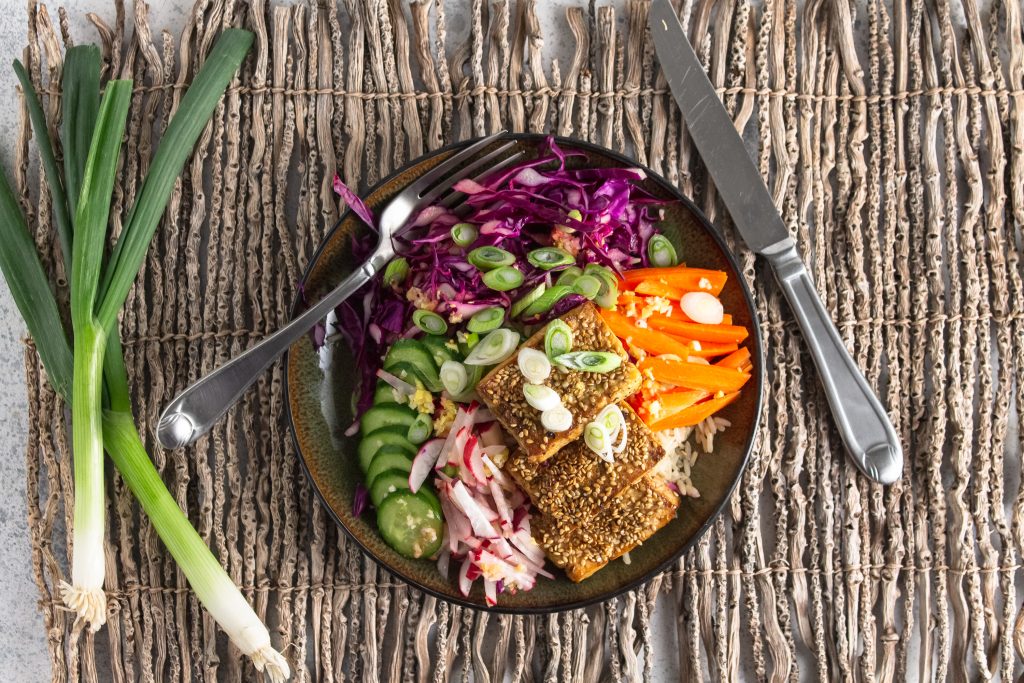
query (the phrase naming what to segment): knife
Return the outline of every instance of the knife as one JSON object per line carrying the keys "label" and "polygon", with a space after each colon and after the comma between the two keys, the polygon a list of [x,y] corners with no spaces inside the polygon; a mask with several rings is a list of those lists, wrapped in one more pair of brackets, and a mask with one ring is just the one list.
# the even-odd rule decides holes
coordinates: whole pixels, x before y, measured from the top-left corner
{"label": "knife", "polygon": [[901,478],[903,456],[899,440],[889,418],[846,349],[811,280],[795,245],[760,175],[689,42],[669,0],[653,0],[649,16],[649,25],[659,61],[693,140],[740,235],[751,250],[767,259],[797,320],[815,364],[843,443],[857,467],[869,478],[885,485]]}

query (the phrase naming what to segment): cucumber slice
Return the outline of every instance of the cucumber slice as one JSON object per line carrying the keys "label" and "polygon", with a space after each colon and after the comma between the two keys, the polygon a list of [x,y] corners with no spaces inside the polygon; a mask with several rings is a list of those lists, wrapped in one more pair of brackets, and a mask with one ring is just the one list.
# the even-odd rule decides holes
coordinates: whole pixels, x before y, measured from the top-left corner
{"label": "cucumber slice", "polygon": [[416,495],[424,498],[435,510],[439,516],[443,516],[441,505],[439,500],[433,490],[425,485],[417,491]]}
{"label": "cucumber slice", "polygon": [[410,381],[409,377],[403,377],[400,373],[392,370],[402,364],[410,365],[422,381],[425,388],[432,392],[438,392],[442,390],[437,371],[437,367],[430,351],[426,346],[417,340],[409,339],[400,339],[394,343],[387,353],[383,365],[384,369],[392,372],[406,381]]}
{"label": "cucumber slice", "polygon": [[391,404],[399,404],[396,390],[386,382],[378,381],[375,389],[373,401],[374,405]]}
{"label": "cucumber slice", "polygon": [[390,426],[375,431],[364,436],[357,448],[360,466],[364,474],[368,469],[372,460],[381,449],[386,446],[397,446],[406,452],[410,458],[416,454],[417,450],[415,446],[409,442],[406,436],[408,427]]}
{"label": "cucumber slice", "polygon": [[389,495],[398,491],[405,491],[409,490],[408,478],[408,473],[397,469],[395,470],[388,470],[378,475],[373,481],[370,487],[370,497],[372,502],[375,507],[380,508],[381,504]]}
{"label": "cucumber slice", "polygon": [[527,309],[532,304],[542,296],[547,288],[546,284],[542,283],[513,303],[510,310],[510,317],[516,318]]}
{"label": "cucumber slice", "polygon": [[457,351],[448,346],[450,340],[446,337],[438,335],[424,335],[419,341],[430,353],[438,369],[447,360],[460,360],[461,356]]}
{"label": "cucumber slice", "polygon": [[403,556],[414,559],[429,557],[438,551],[442,543],[443,531],[442,519],[426,496],[421,496],[422,490],[414,494],[407,491],[396,492],[388,496],[378,508],[377,519],[378,527],[386,543]]}
{"label": "cucumber slice", "polygon": [[402,451],[397,449],[385,452],[383,450],[374,458],[369,467],[366,474],[366,481],[369,488],[372,489],[373,484],[383,473],[391,471],[400,471],[405,473],[407,478],[412,466],[412,459]]}
{"label": "cucumber slice", "polygon": [[372,406],[363,414],[360,420],[361,434],[369,434],[384,427],[393,426],[399,426],[408,429],[417,418],[417,412],[406,406],[385,404]]}

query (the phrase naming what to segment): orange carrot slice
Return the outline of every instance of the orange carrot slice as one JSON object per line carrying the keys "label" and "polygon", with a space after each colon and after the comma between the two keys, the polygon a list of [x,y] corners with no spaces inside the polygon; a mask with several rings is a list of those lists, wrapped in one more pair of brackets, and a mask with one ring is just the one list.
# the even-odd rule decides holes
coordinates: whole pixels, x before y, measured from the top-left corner
{"label": "orange carrot slice", "polygon": [[722,291],[727,279],[727,272],[721,271],[683,267],[669,268],[644,268],[629,270],[623,273],[624,288],[633,290],[641,281],[654,280],[678,289],[686,291],[706,291],[716,296]]}
{"label": "orange carrot slice", "polygon": [[680,341],[668,334],[647,328],[642,328],[638,326],[629,318],[617,312],[602,309],[600,313],[604,320],[618,337],[626,341],[628,345],[636,347],[653,354],[672,354],[677,356],[681,359],[686,359],[691,351],[691,345]]}
{"label": "orange carrot slice", "polygon": [[656,431],[696,425],[731,403],[739,396],[740,392],[736,391],[698,403],[659,420],[650,425],[651,429]]}
{"label": "orange carrot slice", "polygon": [[690,347],[689,357],[714,358],[726,355],[738,349],[738,344],[734,343],[700,341],[696,341],[673,335],[669,335]]}
{"label": "orange carrot slice", "polygon": [[668,360],[656,357],[650,357],[641,362],[640,367],[645,372],[649,370],[657,381],[691,389],[701,389],[711,392],[731,392],[739,390],[749,379],[750,375],[731,368],[726,368],[713,365],[706,365],[684,361]]}
{"label": "orange carrot slice", "polygon": [[750,364],[751,355],[748,347],[743,347],[734,351],[727,356],[719,360],[716,364],[721,367],[726,367],[738,369],[742,369],[746,365]]}
{"label": "orange carrot slice", "polygon": [[638,294],[653,296],[657,296],[679,301],[686,292],[685,290],[668,284],[660,280],[654,279],[640,281],[633,290]]}
{"label": "orange carrot slice", "polygon": [[729,325],[712,325],[702,324],[661,315],[652,315],[646,320],[650,328],[677,335],[689,339],[694,339],[702,342],[740,343],[749,335],[747,329],[741,326]]}

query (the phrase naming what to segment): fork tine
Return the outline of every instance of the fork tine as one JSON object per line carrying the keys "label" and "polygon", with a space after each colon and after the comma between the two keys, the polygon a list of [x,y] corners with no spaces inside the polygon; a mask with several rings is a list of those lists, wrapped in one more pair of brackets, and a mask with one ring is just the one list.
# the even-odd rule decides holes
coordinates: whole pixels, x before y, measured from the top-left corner
{"label": "fork tine", "polygon": [[[503,169],[510,165],[524,156],[524,152],[520,151],[489,167],[472,179],[473,181],[478,182],[494,173]],[[439,203],[446,208],[453,209],[460,205],[464,200],[466,196],[463,192],[453,191],[450,195],[446,197]]]}
{"label": "fork tine", "polygon": [[431,204],[439,197],[450,190],[455,183],[470,176],[476,170],[483,168],[483,175],[491,171],[486,165],[516,146],[515,141],[510,141],[485,155],[473,161],[468,165],[446,179],[444,183],[438,185],[420,197],[420,201],[425,204]]}
{"label": "fork tine", "polygon": [[456,167],[503,136],[506,131],[502,131],[482,139],[470,145],[460,152],[452,156],[420,177],[420,178],[407,189],[414,191],[418,197],[422,198],[427,190],[433,187],[436,183],[445,181]]}

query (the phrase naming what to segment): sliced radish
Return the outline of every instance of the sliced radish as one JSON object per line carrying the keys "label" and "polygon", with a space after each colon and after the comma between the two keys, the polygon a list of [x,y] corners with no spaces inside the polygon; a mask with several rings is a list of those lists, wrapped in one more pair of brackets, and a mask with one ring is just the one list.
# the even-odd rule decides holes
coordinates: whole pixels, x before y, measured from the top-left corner
{"label": "sliced radish", "polygon": [[483,425],[487,423],[494,423],[495,419],[494,415],[485,407],[481,407],[476,410],[473,417],[473,424],[478,425]]}
{"label": "sliced radish", "polygon": [[451,555],[449,545],[443,542],[437,561],[437,569],[446,580],[448,578],[449,564]]}
{"label": "sliced radish", "polygon": [[716,325],[721,324],[724,318],[724,310],[721,301],[713,295],[707,292],[688,292],[680,299],[680,307],[687,317],[698,323]]}
{"label": "sliced radish", "polygon": [[395,375],[380,368],[377,372],[377,376],[382,380],[398,391],[404,396],[411,396],[416,392],[416,388],[411,384],[401,379]]}
{"label": "sliced radish", "polygon": [[472,581],[469,577],[469,571],[472,567],[473,564],[471,556],[467,556],[460,566],[459,577],[458,581],[459,589],[463,596],[469,596],[471,589]]}
{"label": "sliced radish", "polygon": [[488,606],[492,606],[497,604],[497,598],[496,581],[485,579],[484,583],[485,593],[485,599]]}
{"label": "sliced radish", "polygon": [[452,486],[451,490],[453,503],[463,511],[470,522],[474,533],[480,536],[489,537],[495,535],[493,527],[481,507],[473,497],[463,482],[457,480]]}
{"label": "sliced radish", "polygon": [[481,444],[485,447],[490,448],[499,446],[505,448],[504,438],[500,427],[497,422],[492,422],[488,425],[480,428],[479,433]]}
{"label": "sliced radish", "polygon": [[490,478],[488,484],[491,495],[494,501],[497,512],[503,528],[511,530],[512,526],[512,514],[505,496],[498,483],[495,478]]}
{"label": "sliced radish", "polygon": [[473,481],[468,483],[486,485],[486,475],[481,457],[481,451],[479,446],[479,442],[476,436],[470,435],[467,439],[465,446],[463,448],[463,462]]}
{"label": "sliced radish", "polygon": [[422,445],[414,458],[408,479],[410,489],[413,493],[417,492],[436,464],[444,442],[442,439],[433,439],[426,442]]}

